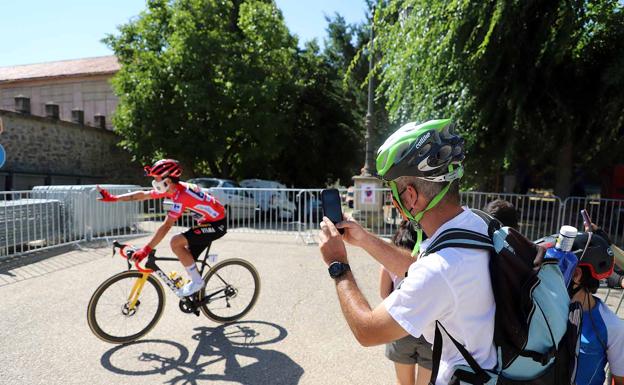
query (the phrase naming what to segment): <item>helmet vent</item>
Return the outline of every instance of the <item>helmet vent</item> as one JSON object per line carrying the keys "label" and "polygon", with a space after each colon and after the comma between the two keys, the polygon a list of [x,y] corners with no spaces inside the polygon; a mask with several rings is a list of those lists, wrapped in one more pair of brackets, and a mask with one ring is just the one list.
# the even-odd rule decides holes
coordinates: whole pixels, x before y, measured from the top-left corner
{"label": "helmet vent", "polygon": [[423,156],[428,153],[431,149],[431,145],[432,144],[428,143],[426,145],[422,147],[418,153],[418,156],[422,157]]}
{"label": "helmet vent", "polygon": [[443,161],[447,160],[450,156],[452,152],[452,147],[449,145],[443,145],[439,150],[437,154],[437,158],[442,161]]}

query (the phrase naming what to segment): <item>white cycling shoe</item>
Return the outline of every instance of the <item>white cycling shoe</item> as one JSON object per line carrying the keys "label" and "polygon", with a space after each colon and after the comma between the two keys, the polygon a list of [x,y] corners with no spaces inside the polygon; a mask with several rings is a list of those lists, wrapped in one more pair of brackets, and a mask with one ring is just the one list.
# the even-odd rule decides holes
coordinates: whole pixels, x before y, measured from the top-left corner
{"label": "white cycling shoe", "polygon": [[196,281],[191,281],[184,286],[180,289],[178,291],[178,296],[181,297],[187,297],[192,295],[196,293],[202,289],[205,285],[205,283],[202,279],[201,281],[194,282]]}

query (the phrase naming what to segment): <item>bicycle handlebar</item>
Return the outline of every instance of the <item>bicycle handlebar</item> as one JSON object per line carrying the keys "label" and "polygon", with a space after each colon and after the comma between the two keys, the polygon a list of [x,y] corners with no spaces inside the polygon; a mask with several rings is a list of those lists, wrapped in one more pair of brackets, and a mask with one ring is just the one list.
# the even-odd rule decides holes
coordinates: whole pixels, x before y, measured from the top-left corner
{"label": "bicycle handlebar", "polygon": [[[127,261],[128,269],[129,271],[132,266],[131,262],[132,254],[125,254],[124,249],[133,246],[128,244],[123,244],[114,239],[113,244],[113,257],[119,248],[119,254]],[[142,273],[151,273],[154,271],[151,269],[144,269],[139,265],[140,261],[134,261],[134,265],[137,270]],[[152,250],[147,258],[155,256],[155,250]],[[134,249],[130,251],[134,254]]]}

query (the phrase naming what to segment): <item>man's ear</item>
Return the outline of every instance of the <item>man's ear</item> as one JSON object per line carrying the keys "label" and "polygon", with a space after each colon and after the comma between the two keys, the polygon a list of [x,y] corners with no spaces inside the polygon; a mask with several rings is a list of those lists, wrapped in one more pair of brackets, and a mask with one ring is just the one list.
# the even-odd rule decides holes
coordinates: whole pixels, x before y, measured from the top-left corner
{"label": "man's ear", "polygon": [[405,203],[407,203],[408,207],[407,207],[410,211],[411,212],[413,208],[416,208],[419,203],[418,201],[419,197],[419,195],[415,188],[411,185],[407,185],[407,190],[405,194],[408,197],[409,201]]}
{"label": "man's ear", "polygon": [[582,270],[580,267],[576,267],[572,278],[573,282],[577,284],[580,284],[582,277]]}

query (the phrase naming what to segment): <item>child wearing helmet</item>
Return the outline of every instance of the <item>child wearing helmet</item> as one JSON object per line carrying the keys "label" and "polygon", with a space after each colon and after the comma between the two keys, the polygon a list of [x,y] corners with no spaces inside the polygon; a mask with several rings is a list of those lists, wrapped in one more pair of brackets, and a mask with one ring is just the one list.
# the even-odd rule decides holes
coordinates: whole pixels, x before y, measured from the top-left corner
{"label": "child wearing helmet", "polygon": [[615,385],[624,385],[624,322],[604,303],[595,295],[601,279],[605,279],[612,274],[614,266],[614,256],[607,237],[598,232],[581,232],[576,237],[572,249],[579,260],[568,289],[572,301],[579,302],[583,308],[582,327],[576,381],[580,385],[602,385],[605,381],[605,367],[608,362]]}
{"label": "child wearing helmet", "polygon": [[222,237],[227,232],[226,214],[223,205],[212,196],[202,191],[198,186],[188,183],[180,182],[182,169],[178,161],[171,159],[162,159],[150,166],[144,167],[146,175],[153,178],[152,182],[153,190],[149,191],[137,191],[117,196],[98,186],[101,196],[99,200],[105,202],[128,201],[138,201],[151,199],[168,198],[174,202],[163,223],[145,246],[134,253],[132,258],[136,261],[140,261],[150,254],[155,247],[159,244],[180,217],[188,210],[196,221],[197,225],[180,234],[173,236],[170,242],[171,248],[187,271],[191,279],[187,284],[178,291],[178,296],[183,297],[189,296],[204,288],[204,282],[196,267],[195,261],[204,250],[210,246],[213,241]]}

